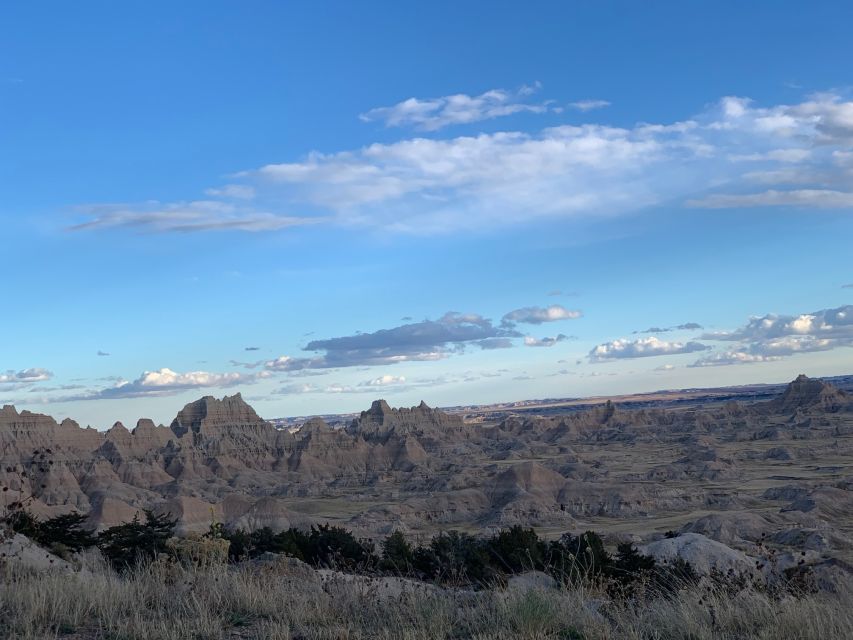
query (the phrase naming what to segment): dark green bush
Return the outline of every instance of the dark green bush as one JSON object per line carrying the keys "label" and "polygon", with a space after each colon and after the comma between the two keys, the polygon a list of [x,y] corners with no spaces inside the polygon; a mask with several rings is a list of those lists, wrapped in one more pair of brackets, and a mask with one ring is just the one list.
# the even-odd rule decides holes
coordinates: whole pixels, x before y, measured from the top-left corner
{"label": "dark green bush", "polygon": [[427,578],[445,583],[485,585],[494,582],[500,573],[491,566],[489,555],[484,542],[468,534],[454,531],[440,533],[433,538],[428,547],[419,547],[414,554],[414,564],[417,571]]}
{"label": "dark green bush", "polygon": [[215,534],[209,533],[230,541],[229,560],[234,561],[255,558],[265,553],[279,553],[305,560],[305,551],[308,546],[308,535],[294,528],[277,533],[267,526],[250,532],[240,529],[230,531],[218,527]]}
{"label": "dark green bush", "polygon": [[[230,540],[229,560],[233,562],[255,558],[265,553],[282,554],[298,558],[316,567],[328,567],[354,572],[383,572],[398,575],[413,575],[439,583],[485,587],[504,582],[507,576],[532,570],[546,571],[563,584],[594,580],[606,585],[613,595],[634,595],[640,588],[652,587],[659,591],[670,592],[689,582],[696,582],[696,574],[688,563],[680,561],[667,565],[657,565],[652,558],[643,555],[630,543],[620,544],[614,557],[608,553],[601,538],[591,530],[579,535],[566,533],[559,540],[548,542],[539,538],[534,529],[515,526],[500,531],[488,539],[452,530],[435,535],[428,544],[414,547],[400,531],[395,531],[382,542],[380,558],[375,555],[373,542],[358,538],[344,528],[326,524],[313,527],[307,533],[294,528],[276,533],[268,527],[249,532],[241,529],[229,530],[214,522],[206,536]],[[115,568],[123,569],[166,551],[165,543],[173,534],[175,521],[146,511],[145,523],[138,519],[106,530],[97,537],[97,544]],[[64,516],[42,523],[30,516],[20,515],[18,525],[22,531],[36,531],[33,536],[77,550],[91,545],[94,538],[83,526],[84,516]]]}
{"label": "dark green bush", "polygon": [[37,517],[25,509],[19,509],[10,512],[4,519],[15,533],[19,533],[31,539],[35,539],[39,529],[40,521]]}
{"label": "dark green bush", "polygon": [[350,570],[371,568],[377,566],[377,559],[373,552],[373,543],[367,540],[359,540],[350,532],[343,528],[326,524],[312,528],[307,538],[307,545],[303,550],[304,560],[316,566],[333,567]]}
{"label": "dark green bush", "polygon": [[71,551],[77,551],[97,545],[97,539],[93,531],[85,525],[88,516],[80,514],[65,514],[40,522],[35,533],[35,541],[44,546],[50,548],[60,545]]}
{"label": "dark green bush", "polygon": [[307,534],[293,527],[275,534],[268,526],[248,533],[241,529],[223,532],[222,536],[230,541],[229,558],[235,560],[257,557],[265,553],[274,553],[283,554],[300,559],[317,567],[333,567],[350,570],[376,566],[377,560],[372,553],[372,542],[358,539],[344,528],[327,525],[318,525]]}
{"label": "dark green bush", "polygon": [[413,549],[401,531],[395,531],[384,540],[382,547],[382,554],[380,562],[380,569],[399,575],[407,575],[413,572],[415,558]]}
{"label": "dark green bush", "polygon": [[552,541],[548,547],[547,562],[547,569],[558,581],[575,583],[587,579],[598,579],[607,575],[612,566],[612,559],[605,549],[603,542],[597,534],[590,530],[578,536],[568,533],[564,534],[558,541]]}
{"label": "dark green bush", "polygon": [[57,516],[46,520],[42,520],[26,510],[17,510],[7,517],[7,522],[15,532],[26,536],[41,546],[63,554],[70,552],[76,552],[97,545],[97,540],[92,529],[85,526],[87,516],[80,514],[69,514]]}
{"label": "dark green bush", "polygon": [[176,520],[171,518],[167,515],[156,515],[151,511],[145,511],[146,520],[143,524],[137,515],[131,522],[109,528],[100,533],[98,537],[98,545],[104,555],[116,569],[123,570],[134,566],[143,561],[156,558],[158,554],[167,552],[166,541],[173,536]]}
{"label": "dark green bush", "polygon": [[547,552],[547,545],[538,536],[532,528],[526,529],[516,524],[508,529],[503,529],[485,543],[491,563],[497,570],[509,573],[518,573],[526,571],[543,569]]}

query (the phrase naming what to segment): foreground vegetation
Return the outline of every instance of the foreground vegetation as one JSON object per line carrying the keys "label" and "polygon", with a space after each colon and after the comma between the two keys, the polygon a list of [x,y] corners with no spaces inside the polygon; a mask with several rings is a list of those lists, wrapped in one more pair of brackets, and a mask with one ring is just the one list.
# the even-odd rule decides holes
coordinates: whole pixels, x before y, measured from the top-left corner
{"label": "foreground vegetation", "polygon": [[699,577],[687,563],[659,565],[626,542],[610,552],[593,531],[545,541],[532,529],[515,526],[482,538],[450,530],[416,545],[398,531],[378,542],[358,538],[344,528],[322,525],[306,530],[230,530],[214,521],[204,536],[181,540],[174,538],[175,520],[152,513],[97,533],[88,528],[86,515],[73,513],[42,520],[28,511],[26,501],[16,501],[0,517],[0,528],[8,535],[19,533],[76,566],[76,570],[33,571],[0,557],[0,638],[74,638],[81,640],[264,638],[557,638],[574,640],[625,638],[702,640],[706,638],[808,639],[853,637],[853,616],[845,596],[813,593],[804,580],[790,580],[772,588],[735,575]]}
{"label": "foreground vegetation", "polygon": [[239,529],[231,531],[215,521],[202,539],[182,541],[173,538],[175,521],[148,511],[144,520],[139,519],[109,528],[96,535],[86,528],[84,516],[71,514],[42,521],[24,510],[8,520],[14,532],[21,533],[61,557],[72,560],[72,553],[96,547],[114,569],[121,572],[164,555],[176,561],[194,563],[237,563],[270,554],[281,554],[307,563],[316,568],[334,569],[362,575],[408,577],[441,585],[479,589],[505,584],[509,576],[532,571],[544,572],[561,584],[577,584],[590,581],[606,585],[610,593],[625,597],[640,588],[664,591],[696,582],[698,577],[688,563],[660,566],[650,557],[640,555],[631,543],[620,544],[615,555],[610,554],[599,536],[590,530],[578,536],[567,533],[557,540],[545,541],[531,528],[513,526],[488,537],[478,537],[455,531],[442,532],[423,545],[412,545],[400,531],[394,532],[378,544],[366,539],[360,539],[344,528],[321,524],[306,531],[292,528],[277,533],[266,527],[250,532]]}
{"label": "foreground vegetation", "polygon": [[0,563],[0,638],[65,638],[73,640],[287,639],[453,639],[470,638],[707,640],[714,639],[818,640],[853,637],[853,613],[850,594],[820,594],[801,589],[797,583],[775,590],[730,576],[698,577],[688,565],[658,566],[627,543],[611,554],[593,532],[552,541],[541,540],[532,529],[514,527],[482,539],[450,531],[413,547],[401,533],[394,533],[379,544],[359,539],[342,528],[323,526],[306,531],[229,531],[215,523],[203,538],[181,541],[171,537],[174,521],[152,514],[95,535],[85,528],[84,518],[71,515],[44,521],[23,514],[6,522],[76,565],[76,571],[29,571],[13,563]]}
{"label": "foreground vegetation", "polygon": [[442,638],[617,639],[713,639],[820,640],[853,637],[853,615],[847,598],[814,594],[779,599],[747,587],[735,593],[721,587],[697,584],[666,594],[641,593],[631,598],[615,598],[588,581],[556,589],[524,588],[473,590],[431,587],[398,578],[363,578],[335,572],[318,572],[282,563],[248,562],[201,567],[160,561],[142,563],[125,572],[116,572],[96,551],[84,553],[82,572],[26,573],[7,567],[0,588],[0,638],[29,639],[62,637],[77,640],[155,640],[247,638],[266,639],[435,639]]}

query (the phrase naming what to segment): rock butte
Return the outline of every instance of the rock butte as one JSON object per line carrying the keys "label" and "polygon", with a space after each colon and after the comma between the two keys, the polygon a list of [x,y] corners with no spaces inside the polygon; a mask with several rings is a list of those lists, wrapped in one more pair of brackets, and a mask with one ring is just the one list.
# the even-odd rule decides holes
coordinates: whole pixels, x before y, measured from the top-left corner
{"label": "rock butte", "polygon": [[512,524],[535,526],[545,535],[592,529],[620,538],[653,540],[669,529],[701,534],[746,552],[760,539],[793,549],[811,545],[838,562],[853,560],[853,400],[825,381],[800,376],[778,397],[767,402],[710,404],[699,407],[621,409],[611,401],[587,410],[546,417],[509,417],[497,423],[465,424],[461,417],[420,405],[396,410],[380,399],[344,428],[333,428],[318,418],[307,421],[296,433],[277,428],[260,417],[238,394],[218,399],[208,396],[186,405],[167,428],[142,418],[131,431],[119,423],[103,432],[6,406],[0,412],[0,475],[5,503],[33,494],[32,510],[45,516],[75,511],[86,513],[98,529],[129,520],[143,508],[173,514],[183,532],[205,530],[213,519],[232,527],[281,529],[321,522],[339,523],[363,535],[383,535],[395,529],[428,534],[446,528],[485,530]]}

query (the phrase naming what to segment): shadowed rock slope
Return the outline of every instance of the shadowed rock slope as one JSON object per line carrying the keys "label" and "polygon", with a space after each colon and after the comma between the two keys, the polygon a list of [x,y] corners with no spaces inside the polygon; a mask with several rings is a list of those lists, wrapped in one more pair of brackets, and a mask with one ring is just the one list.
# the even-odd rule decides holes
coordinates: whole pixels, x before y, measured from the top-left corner
{"label": "shadowed rock slope", "polygon": [[45,516],[80,510],[99,528],[127,520],[144,507],[173,514],[184,531],[205,529],[212,519],[243,528],[305,526],[315,522],[334,522],[370,536],[396,530],[430,533],[450,527],[488,529],[514,524],[539,527],[545,534],[590,528],[620,536],[635,534],[654,537],[669,529],[701,533],[743,548],[771,538],[780,545],[824,545],[821,552],[850,559],[853,533],[853,407],[848,396],[822,381],[800,376],[775,400],[753,404],[729,403],[685,408],[624,410],[610,401],[589,410],[550,417],[511,416],[495,424],[464,424],[461,418],[426,406],[396,409],[379,399],[343,429],[313,418],[292,434],[265,421],[238,394],[220,399],[207,396],[185,406],[167,428],[141,419],[132,431],[118,423],[104,433],[7,406],[0,411],[0,476],[5,504],[32,495],[32,509]]}

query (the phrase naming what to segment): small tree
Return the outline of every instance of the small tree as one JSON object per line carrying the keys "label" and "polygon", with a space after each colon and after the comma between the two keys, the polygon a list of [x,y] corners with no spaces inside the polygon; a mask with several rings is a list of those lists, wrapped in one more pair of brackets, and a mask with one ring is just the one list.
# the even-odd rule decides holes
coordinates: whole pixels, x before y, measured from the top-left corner
{"label": "small tree", "polygon": [[384,540],[382,547],[382,554],[380,566],[383,570],[399,574],[407,574],[411,572],[414,566],[414,551],[401,531],[395,531]]}
{"label": "small tree", "polygon": [[548,570],[557,578],[563,581],[576,582],[588,578],[597,578],[607,574],[613,560],[605,549],[603,542],[597,534],[591,531],[587,531],[579,536],[575,536],[569,533],[564,534],[559,541],[554,541],[549,545],[547,563]]}
{"label": "small tree", "polygon": [[252,556],[253,550],[251,534],[243,529],[238,529],[231,531],[224,531],[224,537],[230,541],[229,552],[229,561],[235,562],[243,560]]}
{"label": "small tree", "polygon": [[338,567],[352,570],[358,567],[363,568],[376,564],[376,559],[372,550],[372,543],[366,540],[359,540],[348,530],[326,524],[313,527],[308,535],[307,544],[304,550],[304,559],[315,566]]}
{"label": "small tree", "polygon": [[297,529],[292,527],[275,535],[274,541],[277,553],[282,553],[305,561],[307,551],[310,544],[308,535]]}
{"label": "small tree", "polygon": [[137,514],[131,522],[115,526],[107,529],[98,536],[98,546],[115,568],[122,570],[132,567],[147,559],[155,559],[158,554],[167,552],[166,542],[173,534],[177,519],[172,519],[166,514],[156,515],[151,511],[145,510],[146,521],[142,524]]}
{"label": "small tree", "polygon": [[426,576],[441,582],[460,584],[472,584],[483,586],[494,581],[496,575],[489,563],[489,557],[483,542],[468,534],[452,530],[437,535],[431,541],[429,547],[419,547],[415,552],[415,568]]}
{"label": "small tree", "polygon": [[19,533],[31,539],[35,539],[40,525],[39,518],[27,510],[22,508],[14,508],[5,516],[4,520],[15,533]]}
{"label": "small tree", "polygon": [[493,564],[504,571],[510,573],[518,573],[531,570],[538,570],[542,568],[547,550],[547,547],[532,528],[526,529],[516,524],[508,529],[504,529],[487,541],[486,547]]}
{"label": "small tree", "polygon": [[38,523],[33,540],[46,547],[53,548],[60,546],[74,552],[97,545],[97,540],[92,529],[85,526],[87,516],[75,513],[58,516]]}

